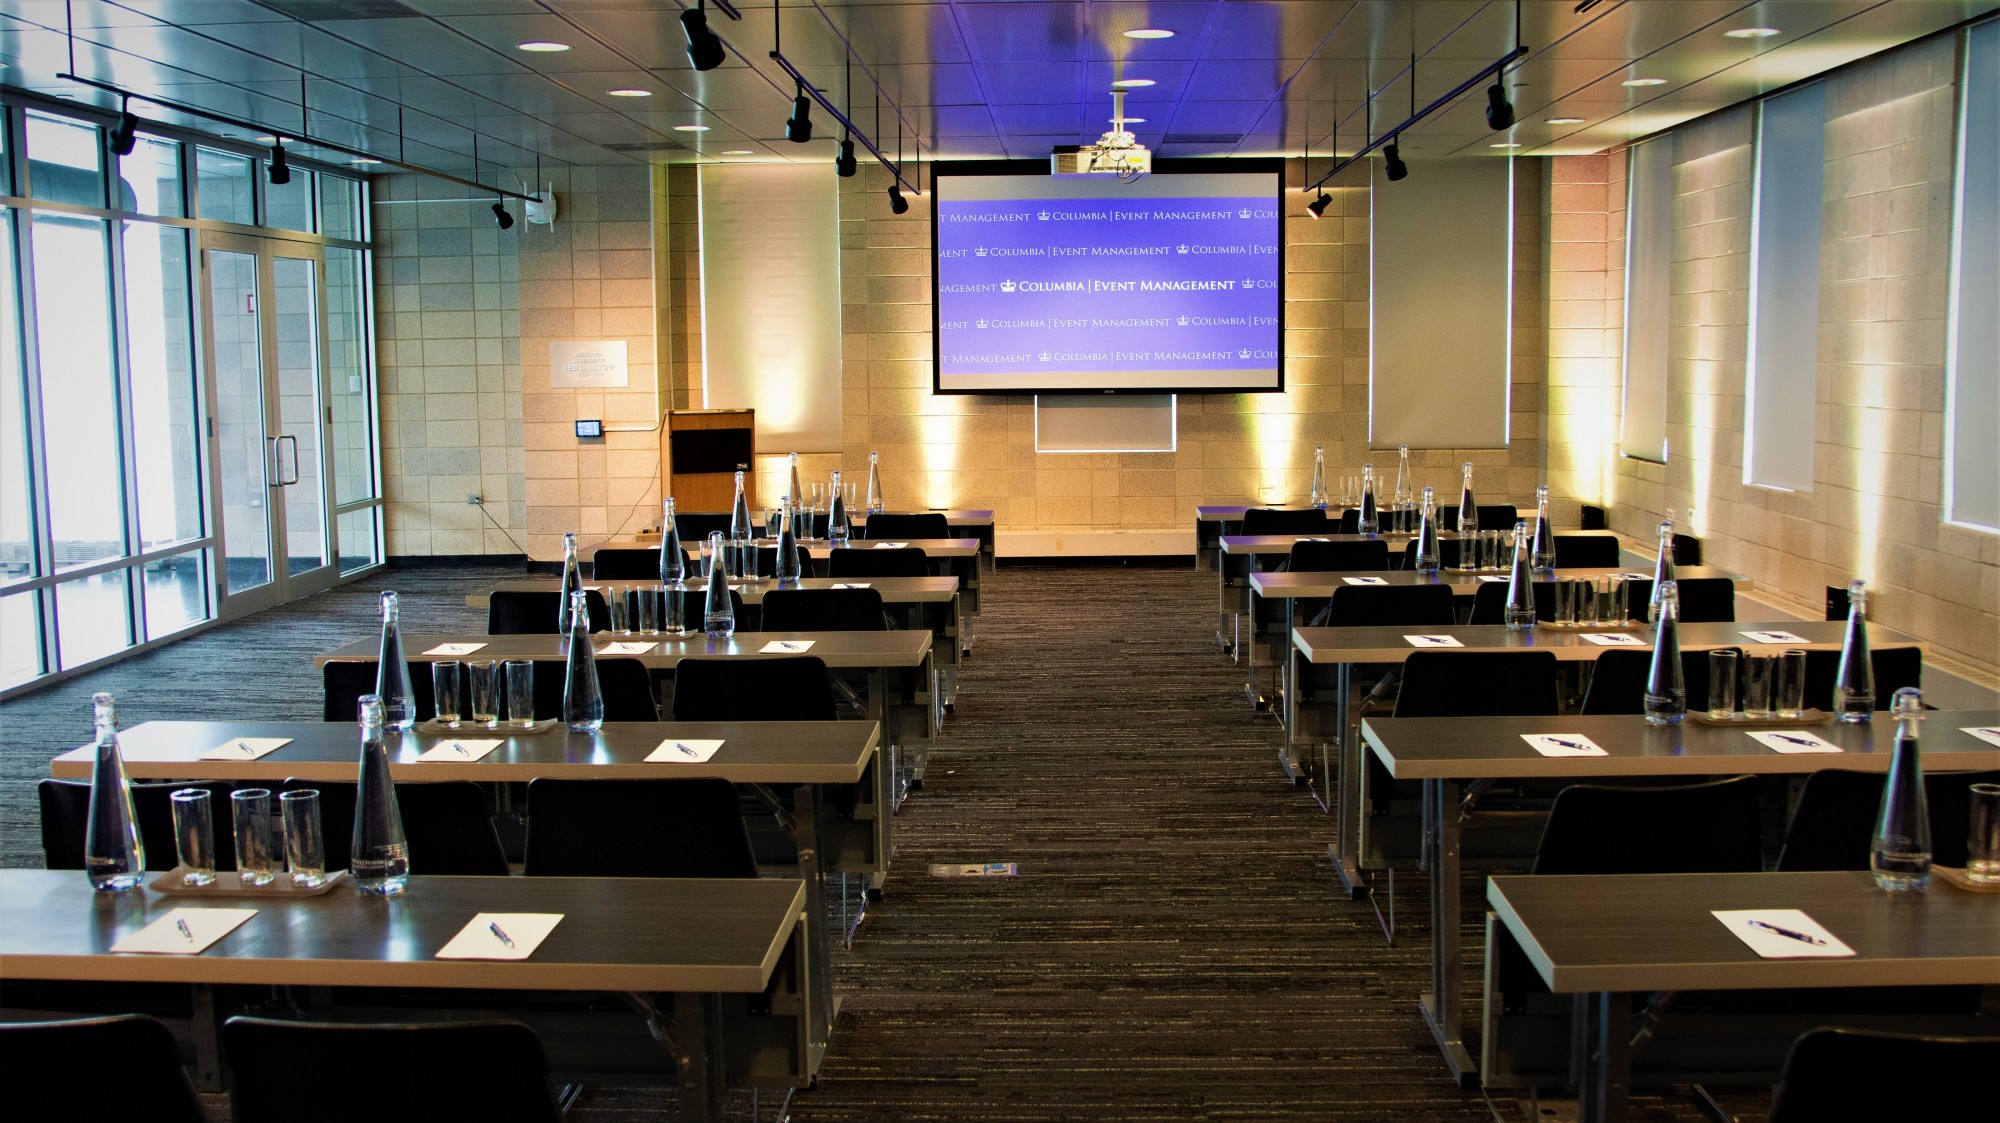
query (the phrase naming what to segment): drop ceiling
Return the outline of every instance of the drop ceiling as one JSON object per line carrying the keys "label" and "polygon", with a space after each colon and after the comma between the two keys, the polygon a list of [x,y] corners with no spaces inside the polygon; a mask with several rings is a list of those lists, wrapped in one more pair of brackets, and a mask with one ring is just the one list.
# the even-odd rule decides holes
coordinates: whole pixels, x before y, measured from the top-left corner
{"label": "drop ceiling", "polygon": [[[463,175],[504,165],[831,159],[837,130],[821,111],[807,145],[782,139],[793,83],[771,59],[775,22],[785,56],[887,152],[927,158],[1043,158],[1052,145],[1087,142],[1106,129],[1114,80],[1151,80],[1126,98],[1139,140],[1163,157],[1347,153],[1514,48],[1517,5],[1476,0],[923,0],[868,2],[790,0],[739,5],[740,21],[710,6],[708,23],[730,49],[723,67],[698,74],[685,56],[675,0],[0,0],[0,84],[115,111],[115,96],[57,77],[69,71],[135,92],[256,122],[257,131],[220,127],[156,104],[137,103],[140,116],[221,135],[298,134]],[[2000,4],[1967,0],[1600,0],[1521,3],[1518,38],[1529,50],[1505,75],[1520,123],[1501,134],[1487,130],[1478,88],[1428,118],[1401,138],[1406,156],[1593,153],[2000,9]],[[566,43],[565,52],[524,53],[528,41]],[[1127,38],[1136,29],[1173,31],[1171,38]],[[1776,29],[1760,39],[1727,35],[1746,28]]]}

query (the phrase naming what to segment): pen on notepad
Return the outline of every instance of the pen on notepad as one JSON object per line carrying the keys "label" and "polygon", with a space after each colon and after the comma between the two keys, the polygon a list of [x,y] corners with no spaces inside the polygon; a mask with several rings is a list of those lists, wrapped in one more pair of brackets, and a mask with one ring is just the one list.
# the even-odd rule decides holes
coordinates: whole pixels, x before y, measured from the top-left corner
{"label": "pen on notepad", "polygon": [[1562,747],[1582,750],[1590,748],[1585,744],[1550,736],[1540,738],[1547,743]]}
{"label": "pen on notepad", "polygon": [[450,745],[460,756],[468,756],[469,754],[465,748],[458,742],[454,741]]}
{"label": "pen on notepad", "polygon": [[698,756],[697,751],[682,743],[676,742],[675,748],[685,754],[692,756]]}
{"label": "pen on notepad", "polygon": [[195,938],[189,926],[184,918],[176,918],[176,926],[180,932],[188,942],[194,942]]}
{"label": "pen on notepad", "polygon": [[2000,729],[1984,728],[1974,730],[1979,733],[1991,736],[2000,736]]}
{"label": "pen on notepad", "polygon": [[244,740],[240,739],[235,742],[235,748],[247,755],[255,752]]}
{"label": "pen on notepad", "polygon": [[1817,746],[1820,742],[1807,738],[1803,738],[1782,734],[1775,733],[1770,735],[1775,739],[1790,743],[1808,746]]}
{"label": "pen on notepad", "polygon": [[1826,941],[1812,935],[1784,928],[1756,919],[1747,920],[1749,926],[1762,929],[1787,938],[1819,946],[1828,946]]}
{"label": "pen on notepad", "polygon": [[515,943],[500,927],[496,922],[489,922],[489,929],[494,936],[510,949],[516,947]]}

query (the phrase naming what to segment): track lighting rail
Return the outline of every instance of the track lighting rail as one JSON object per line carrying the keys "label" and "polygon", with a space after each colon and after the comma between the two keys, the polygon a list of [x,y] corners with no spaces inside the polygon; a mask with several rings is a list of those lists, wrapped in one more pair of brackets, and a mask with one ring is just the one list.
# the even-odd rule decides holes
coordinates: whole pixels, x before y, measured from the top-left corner
{"label": "track lighting rail", "polygon": [[[1301,191],[1308,194],[1318,192],[1339,173],[1381,147],[1395,142],[1401,133],[1456,99],[1489,77],[1500,73],[1513,62],[1528,53],[1529,47],[1518,45],[1496,61],[1484,67],[1432,102],[1411,114],[1408,118],[1371,140],[1349,157],[1340,160],[1317,180],[1303,187]],[[1415,78],[1413,67],[1409,78],[1414,84]]]}

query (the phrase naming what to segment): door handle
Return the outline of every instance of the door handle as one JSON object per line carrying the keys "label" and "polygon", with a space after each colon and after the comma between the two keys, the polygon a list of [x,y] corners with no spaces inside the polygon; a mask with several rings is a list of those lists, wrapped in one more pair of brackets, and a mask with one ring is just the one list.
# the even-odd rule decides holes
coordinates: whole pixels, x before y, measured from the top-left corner
{"label": "door handle", "polygon": [[290,486],[298,483],[300,478],[299,473],[298,445],[296,436],[289,434],[282,434],[274,439],[274,461],[276,449],[279,443],[289,442],[291,455],[291,471],[290,478],[284,478],[281,468],[278,468],[278,486]]}

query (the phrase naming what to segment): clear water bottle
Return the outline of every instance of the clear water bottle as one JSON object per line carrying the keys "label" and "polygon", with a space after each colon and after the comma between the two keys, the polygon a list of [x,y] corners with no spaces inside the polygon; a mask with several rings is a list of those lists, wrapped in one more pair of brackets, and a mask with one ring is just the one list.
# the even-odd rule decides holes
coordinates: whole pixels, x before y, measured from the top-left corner
{"label": "clear water bottle", "polygon": [[1643,707],[1646,721],[1651,725],[1664,726],[1681,724],[1686,712],[1686,693],[1678,637],[1678,600],[1676,583],[1670,580],[1656,587],[1659,616],[1655,624],[1655,639],[1644,692]]}
{"label": "clear water bottle", "polygon": [[843,547],[848,545],[851,534],[851,524],[848,516],[841,471],[837,468],[831,472],[828,519],[826,536],[831,547]]}
{"label": "clear water bottle", "polygon": [[879,477],[879,453],[872,450],[869,454],[869,469],[865,499],[865,509],[868,514],[881,513],[884,509],[884,499]]}
{"label": "clear water bottle", "polygon": [[1874,883],[1887,891],[1921,890],[1928,884],[1932,861],[1930,829],[1919,749],[1919,726],[1924,708],[1919,689],[1907,686],[1895,692],[1891,710],[1898,725],[1877,823],[1871,841],[1870,865]]}
{"label": "clear water bottle", "polygon": [[728,585],[730,573],[721,531],[712,531],[709,538],[709,573],[704,604],[704,630],[710,638],[726,639],[732,636],[735,629],[735,615]]}
{"label": "clear water bottle", "polygon": [[409,850],[392,779],[384,739],[384,709],[380,697],[366,694],[359,699],[358,716],[361,735],[358,784],[350,852],[350,872],[358,891],[386,895],[400,892],[407,887],[409,872]]}
{"label": "clear water bottle", "polygon": [[1870,722],[1875,703],[1875,691],[1870,650],[1866,626],[1866,588],[1864,582],[1855,579],[1849,586],[1849,612],[1833,692],[1833,703],[1836,720],[1856,724]]}
{"label": "clear water bottle", "polygon": [[577,536],[573,531],[563,535],[564,557],[559,596],[557,635],[564,638],[565,644],[571,629],[572,594],[583,588],[578,557]]}
{"label": "clear water bottle", "polygon": [[1659,617],[1661,590],[1676,580],[1673,552],[1674,523],[1670,511],[1668,517],[1659,523],[1657,529],[1658,549],[1652,592],[1647,611],[1648,623],[1655,623]]}
{"label": "clear water bottle", "polygon": [[565,724],[574,732],[594,732],[602,726],[604,719],[604,704],[595,664],[595,653],[589,637],[585,592],[573,593],[574,607],[572,613],[573,627],[566,655],[566,673],[563,706]]}
{"label": "clear water bottle", "polygon": [[1361,492],[1357,526],[1358,533],[1365,535],[1376,535],[1380,530],[1379,512],[1376,500],[1372,464],[1364,464],[1361,485]]}
{"label": "clear water bottle", "polygon": [[745,471],[739,470],[734,473],[734,495],[729,535],[732,557],[728,560],[731,570],[747,579],[755,574],[754,531],[745,488]]}
{"label": "clear water bottle", "polygon": [[99,692],[93,696],[95,735],[85,850],[86,871],[93,889],[109,892],[123,892],[141,885],[145,875],[145,854],[118,740],[114,700],[110,694]]}
{"label": "clear water bottle", "polygon": [[666,496],[663,500],[663,518],[661,531],[660,576],[663,585],[674,586],[683,584],[686,578],[686,560],[677,526],[675,499]]}
{"label": "clear water bottle", "polygon": [[1441,571],[1441,551],[1439,542],[1434,488],[1426,486],[1423,491],[1414,567],[1416,572],[1424,574],[1435,574]]}
{"label": "clear water bottle", "polygon": [[1459,510],[1459,525],[1458,530],[1461,538],[1471,535],[1479,529],[1479,522],[1473,488],[1473,463],[1465,462],[1462,466],[1462,489]]}
{"label": "clear water bottle", "polygon": [[780,523],[777,530],[775,574],[779,583],[796,585],[802,577],[802,567],[799,559],[795,523],[797,509],[791,506],[789,497],[780,497]]}
{"label": "clear water bottle", "polygon": [[[780,499],[789,499],[792,511],[802,510],[803,500],[803,492],[799,477],[798,452],[790,452],[788,456],[788,493]],[[775,537],[775,529],[767,528],[771,536]]]}
{"label": "clear water bottle", "polygon": [[1536,487],[1537,513],[1533,536],[1533,546],[1531,560],[1533,568],[1539,571],[1553,570],[1556,566],[1556,554],[1549,512],[1549,488],[1546,484]]}
{"label": "clear water bottle", "polygon": [[1326,482],[1323,444],[1314,447],[1314,457],[1309,499],[1310,505],[1322,510],[1327,509],[1329,502]]}
{"label": "clear water bottle", "polygon": [[394,591],[383,591],[380,596],[382,627],[378,658],[378,673],[376,693],[383,707],[385,725],[392,730],[408,730],[416,723],[416,703],[404,646],[400,636],[398,596]]}
{"label": "clear water bottle", "polygon": [[1409,447],[1405,444],[1399,446],[1397,474],[1394,487],[1393,502],[1395,514],[1394,530],[1401,532],[1411,529],[1410,520],[1414,512],[1409,461]]}
{"label": "clear water bottle", "polygon": [[1518,521],[1514,533],[1514,545],[1506,600],[1503,610],[1503,622],[1508,630],[1532,630],[1537,623],[1533,593],[1533,577],[1530,562],[1532,545],[1525,521]]}

